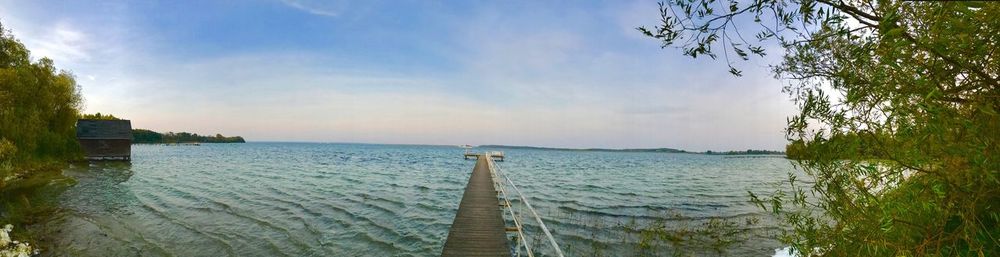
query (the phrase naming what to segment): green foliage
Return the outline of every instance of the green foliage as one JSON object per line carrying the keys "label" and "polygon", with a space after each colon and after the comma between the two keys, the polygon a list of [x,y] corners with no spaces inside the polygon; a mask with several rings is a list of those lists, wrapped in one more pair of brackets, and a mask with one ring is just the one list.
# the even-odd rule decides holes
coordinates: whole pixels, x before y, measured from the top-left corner
{"label": "green foliage", "polygon": [[797,160],[806,159],[810,157],[806,154],[805,143],[801,140],[794,140],[786,146],[786,154],[787,158]]}
{"label": "green foliage", "polygon": [[[706,0],[679,0],[661,4],[662,25],[638,30],[668,46],[678,45],[688,57],[715,56],[720,45],[732,72],[739,75],[728,55],[732,53],[747,61],[747,52],[764,57],[764,41],[775,40],[784,48],[784,59],[771,67],[777,77],[791,82],[784,88],[801,110],[788,121],[789,154],[812,179],[806,184],[791,176],[787,185],[793,189],[791,196],[778,192],[768,196],[751,196],[756,204],[777,214],[794,230],[780,238],[803,255],[864,256],[1000,256],[1000,163],[998,159],[1000,130],[1000,50],[1000,3],[972,2],[848,1],[810,0],[771,0],[746,2]],[[738,19],[753,18],[757,42],[745,41]]]}
{"label": "green foliage", "polygon": [[154,131],[143,129],[133,129],[132,131],[133,139],[133,143],[160,143],[164,142],[163,139],[163,135]]}
{"label": "green foliage", "polygon": [[111,114],[103,115],[99,112],[98,113],[92,114],[84,114],[79,118],[82,119],[103,120],[120,120],[120,118],[118,118]]}
{"label": "green foliage", "polygon": [[245,143],[245,140],[241,136],[227,137],[217,133],[215,136],[202,136],[195,133],[181,132],[177,133],[171,132],[164,133],[162,134],[154,131],[143,129],[133,129],[133,143],[151,143],[155,144],[160,143],[239,143]]}
{"label": "green foliage", "polygon": [[17,153],[17,148],[13,144],[13,143],[5,139],[0,138],[0,170],[7,170],[12,169],[13,161]]}
{"label": "green foliage", "polygon": [[29,163],[80,157],[81,152],[75,138],[75,123],[78,116],[81,100],[78,87],[71,73],[57,70],[50,59],[42,58],[36,61],[32,61],[28,50],[0,25],[0,152],[0,180],[13,175],[19,166]]}
{"label": "green foliage", "polygon": [[705,154],[714,155],[776,155],[785,154],[784,152],[778,151],[766,150],[748,149],[744,151],[727,151],[723,152],[713,151],[706,151]]}
{"label": "green foliage", "polygon": [[15,158],[17,154],[17,148],[13,144],[13,143],[5,139],[0,138],[0,189],[4,188],[8,182],[10,180],[14,179],[13,173],[15,169]]}
{"label": "green foliage", "polygon": [[[763,236],[769,232],[759,227],[762,223],[758,216],[742,217],[719,217],[697,218],[684,215],[677,211],[650,213],[657,219],[649,220],[641,220],[633,216],[629,219],[623,219],[591,216],[586,218],[571,215],[559,218],[559,220],[573,220],[584,227],[583,234],[587,239],[585,244],[562,241],[560,244],[567,256],[740,256],[748,253],[733,252],[735,246],[747,244],[752,240]],[[533,244],[532,250],[539,250],[541,242]]]}
{"label": "green foliage", "polygon": [[662,256],[668,253],[672,256],[691,256],[712,254],[719,256],[726,256],[730,254],[726,251],[734,245],[744,244],[756,235],[748,227],[758,224],[759,220],[755,218],[748,218],[741,220],[734,218],[711,218],[699,223],[692,223],[678,213],[669,217],[676,222],[681,222],[675,227],[668,227],[665,220],[658,220],[644,226],[638,226],[634,232],[638,234],[639,239],[638,247],[640,256]]}

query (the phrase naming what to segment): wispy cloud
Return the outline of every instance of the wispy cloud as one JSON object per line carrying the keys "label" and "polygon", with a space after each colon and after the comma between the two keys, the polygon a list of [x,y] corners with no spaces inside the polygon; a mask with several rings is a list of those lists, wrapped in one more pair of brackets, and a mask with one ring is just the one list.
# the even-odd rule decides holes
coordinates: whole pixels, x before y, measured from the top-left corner
{"label": "wispy cloud", "polygon": [[[63,21],[37,26],[17,26],[17,29],[12,31],[21,41],[28,45],[33,57],[39,58],[45,57],[65,63],[91,60],[93,48],[91,36],[73,25],[69,22]],[[4,22],[9,22],[9,20],[4,20]]]}
{"label": "wispy cloud", "polygon": [[311,14],[325,16],[336,17],[342,12],[347,3],[344,1],[339,0],[321,1],[299,0],[279,0],[283,3],[289,6],[306,12]]}
{"label": "wispy cloud", "polygon": [[88,44],[89,40],[88,36],[78,29],[64,22],[61,22],[56,24],[42,40],[40,46],[37,50],[41,55],[69,61],[82,60],[89,60],[91,56],[89,52],[91,46]]}

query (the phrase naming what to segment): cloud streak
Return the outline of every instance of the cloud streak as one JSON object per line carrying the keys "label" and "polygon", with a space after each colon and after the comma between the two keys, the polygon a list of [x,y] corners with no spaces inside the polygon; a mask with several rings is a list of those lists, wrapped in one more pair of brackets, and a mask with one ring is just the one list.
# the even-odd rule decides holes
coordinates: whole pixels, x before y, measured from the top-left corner
{"label": "cloud streak", "polygon": [[284,4],[291,7],[311,14],[323,16],[335,17],[340,14],[343,8],[347,3],[339,0],[325,1],[294,0],[279,0]]}

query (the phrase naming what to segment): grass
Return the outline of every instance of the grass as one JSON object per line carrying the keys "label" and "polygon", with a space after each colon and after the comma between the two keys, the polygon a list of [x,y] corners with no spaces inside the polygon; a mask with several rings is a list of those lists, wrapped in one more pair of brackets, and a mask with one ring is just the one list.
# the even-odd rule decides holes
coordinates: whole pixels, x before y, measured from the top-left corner
{"label": "grass", "polygon": [[[776,239],[777,235],[760,228],[761,219],[755,216],[726,218],[722,217],[697,218],[685,216],[675,211],[668,211],[654,215],[650,218],[610,218],[587,214],[560,212],[546,215],[555,219],[547,219],[546,223],[557,237],[565,256],[738,256],[744,253],[732,251],[743,247],[757,239],[764,238]],[[551,251],[540,230],[532,224],[527,224],[525,233],[529,235],[529,242],[537,254],[548,256]]]}

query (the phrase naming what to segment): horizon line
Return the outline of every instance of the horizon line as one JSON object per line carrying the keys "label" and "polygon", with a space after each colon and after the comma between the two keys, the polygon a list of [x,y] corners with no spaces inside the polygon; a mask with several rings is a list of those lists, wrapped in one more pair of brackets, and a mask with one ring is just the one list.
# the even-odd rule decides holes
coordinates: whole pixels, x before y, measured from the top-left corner
{"label": "horizon line", "polygon": [[[535,146],[525,145],[488,144],[487,144],[471,145],[475,148],[485,146],[515,147],[532,148],[538,148],[562,150],[614,150],[618,151],[625,150],[644,150],[667,149],[671,149],[683,151],[691,153],[720,152],[755,150],[783,152],[783,150],[763,149],[752,149],[754,148],[739,150],[722,150],[718,151],[714,150],[694,151],[678,148],[666,147],[648,147],[626,148],[615,148],[593,147],[584,148],[568,147]],[[246,143],[301,143],[324,144],[348,144],[371,145],[386,145],[409,146],[465,146],[462,144],[440,144],[418,143],[385,143],[363,142],[331,141],[307,141],[285,140],[246,140],[245,138]]]}

